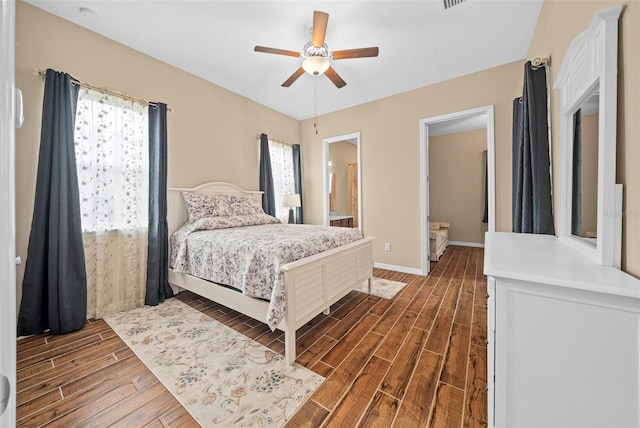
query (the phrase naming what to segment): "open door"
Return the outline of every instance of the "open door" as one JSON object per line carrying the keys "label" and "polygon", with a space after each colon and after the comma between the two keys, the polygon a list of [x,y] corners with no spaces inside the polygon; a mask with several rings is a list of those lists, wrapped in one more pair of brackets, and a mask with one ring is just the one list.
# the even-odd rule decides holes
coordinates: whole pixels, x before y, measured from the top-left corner
{"label": "open door", "polygon": [[[429,197],[431,185],[429,167],[429,139],[441,135],[475,129],[486,129],[486,186],[485,191],[486,195],[487,225],[488,231],[495,231],[495,174],[494,155],[495,151],[494,128],[494,112],[493,105],[481,107],[420,120],[420,157],[421,171],[422,229],[422,273],[426,275],[430,270],[431,262],[430,258],[429,225],[430,216]],[[433,220],[445,220],[437,218]]]}
{"label": "open door", "polygon": [[15,285],[16,281],[15,270],[15,177],[15,118],[14,57],[15,35],[15,0],[2,0],[0,11],[0,174],[0,214],[0,281],[0,351],[0,426],[5,427],[15,426],[16,422],[16,306]]}
{"label": "open door", "polygon": [[421,206],[422,216],[421,214],[422,232],[422,275],[429,275],[431,268],[429,233],[429,221],[430,217],[429,212],[429,160],[428,156],[429,150],[429,129],[428,124],[421,121],[420,128],[420,133],[421,179],[420,183],[422,191]]}

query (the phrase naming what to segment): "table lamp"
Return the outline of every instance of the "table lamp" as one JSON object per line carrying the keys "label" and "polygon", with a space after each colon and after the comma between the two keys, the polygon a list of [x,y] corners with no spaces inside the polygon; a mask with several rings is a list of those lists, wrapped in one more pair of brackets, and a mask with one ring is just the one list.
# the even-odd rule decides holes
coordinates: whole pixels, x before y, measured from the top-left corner
{"label": "table lamp", "polygon": [[300,195],[298,194],[285,194],[283,197],[283,207],[289,207],[289,214],[288,223],[293,225],[294,221],[294,213],[293,209],[301,206]]}

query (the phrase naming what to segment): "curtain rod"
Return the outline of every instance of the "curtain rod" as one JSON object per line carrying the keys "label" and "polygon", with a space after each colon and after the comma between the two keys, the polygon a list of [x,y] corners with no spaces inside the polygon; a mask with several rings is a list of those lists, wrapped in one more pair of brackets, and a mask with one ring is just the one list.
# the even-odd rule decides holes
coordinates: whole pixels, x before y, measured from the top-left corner
{"label": "curtain rod", "polygon": [[536,70],[542,67],[546,67],[550,66],[551,61],[550,57],[543,57],[541,58],[539,57],[532,60],[531,59],[532,69]]}
{"label": "curtain rod", "polygon": [[[267,135],[268,140],[279,143],[287,145],[291,145],[291,146],[295,145],[295,143],[291,143],[287,141],[276,138],[270,137]],[[261,134],[260,133],[257,137],[257,138],[259,142],[261,138]]]}
{"label": "curtain rod", "polygon": [[[98,91],[107,94],[116,96],[133,101],[145,104],[155,108],[157,108],[158,104],[141,98],[137,98],[124,93],[122,93],[110,90],[104,87],[98,87],[89,83],[80,81],[74,78],[71,78],[72,84],[76,84],[86,88]],[[46,76],[46,71],[36,68],[35,67],[34,72],[38,75],[44,80]],[[170,112],[173,110],[167,107],[167,111]]]}

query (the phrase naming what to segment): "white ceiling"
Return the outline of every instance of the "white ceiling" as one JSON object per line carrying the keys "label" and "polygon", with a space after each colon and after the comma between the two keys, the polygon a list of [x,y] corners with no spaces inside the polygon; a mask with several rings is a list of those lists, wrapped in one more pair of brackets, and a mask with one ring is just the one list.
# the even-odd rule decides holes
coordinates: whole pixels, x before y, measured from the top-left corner
{"label": "white ceiling", "polygon": [[[107,0],[25,0],[31,4],[223,87],[298,120],[314,117],[314,80],[317,85],[317,114],[321,115],[525,58],[539,15],[543,0],[469,0],[445,11],[442,0],[397,1],[317,1]],[[289,89],[280,86],[299,66],[303,59],[253,52],[254,45],[300,51],[309,39],[314,9],[330,14],[325,41],[330,51],[375,46],[380,48],[379,57],[333,61],[333,67],[348,84],[339,90],[324,76],[314,77],[304,74]],[[90,19],[79,12],[82,7],[92,9],[98,16]]]}

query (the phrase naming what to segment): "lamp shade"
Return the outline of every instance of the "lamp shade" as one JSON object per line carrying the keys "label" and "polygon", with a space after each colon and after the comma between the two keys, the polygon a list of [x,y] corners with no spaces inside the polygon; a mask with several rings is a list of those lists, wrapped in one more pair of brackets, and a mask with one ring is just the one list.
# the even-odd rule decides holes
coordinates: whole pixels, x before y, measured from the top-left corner
{"label": "lamp shade", "polygon": [[301,206],[300,195],[298,194],[285,194],[283,197],[283,207],[299,207]]}
{"label": "lamp shade", "polygon": [[325,57],[315,55],[317,56],[311,56],[305,59],[302,64],[302,68],[308,73],[315,76],[322,74],[329,68],[330,64],[329,60]]}

